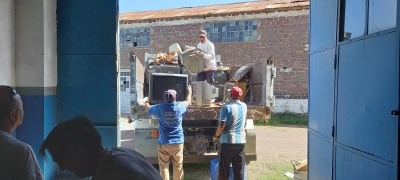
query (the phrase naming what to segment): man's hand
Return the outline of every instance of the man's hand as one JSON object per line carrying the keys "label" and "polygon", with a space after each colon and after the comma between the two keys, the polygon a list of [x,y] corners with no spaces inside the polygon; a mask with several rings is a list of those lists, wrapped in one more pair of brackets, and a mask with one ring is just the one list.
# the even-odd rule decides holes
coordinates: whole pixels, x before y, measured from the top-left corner
{"label": "man's hand", "polygon": [[213,138],[213,142],[214,144],[218,144],[219,142],[219,137],[216,137],[214,133]]}
{"label": "man's hand", "polygon": [[140,101],[138,101],[138,103],[140,106],[144,106],[146,101],[147,102],[150,100],[148,99],[150,98],[146,97],[144,98]]}
{"label": "man's hand", "polygon": [[147,97],[143,99],[144,104],[145,108],[145,111],[148,112],[149,112],[150,105],[148,100],[150,99]]}
{"label": "man's hand", "polygon": [[195,56],[199,58],[203,58],[204,57],[204,53],[200,51],[196,51],[195,54]]}
{"label": "man's hand", "polygon": [[189,94],[192,94],[192,88],[190,83],[187,87],[187,90]]}

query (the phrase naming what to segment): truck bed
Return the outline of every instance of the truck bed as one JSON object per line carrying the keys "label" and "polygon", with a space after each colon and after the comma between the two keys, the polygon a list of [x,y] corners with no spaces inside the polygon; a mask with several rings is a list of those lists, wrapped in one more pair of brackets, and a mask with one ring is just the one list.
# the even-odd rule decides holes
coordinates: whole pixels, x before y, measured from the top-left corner
{"label": "truck bed", "polygon": [[[190,106],[188,107],[188,111],[184,114],[183,119],[184,120],[218,120],[221,108],[221,106],[219,105],[214,105],[209,106],[197,107],[199,106]],[[266,123],[269,118],[270,114],[270,110],[269,107],[264,106],[248,105],[247,118],[247,119],[262,120]],[[137,115],[137,119],[151,119],[149,115],[145,110],[144,106],[137,106],[132,109],[132,114]]]}

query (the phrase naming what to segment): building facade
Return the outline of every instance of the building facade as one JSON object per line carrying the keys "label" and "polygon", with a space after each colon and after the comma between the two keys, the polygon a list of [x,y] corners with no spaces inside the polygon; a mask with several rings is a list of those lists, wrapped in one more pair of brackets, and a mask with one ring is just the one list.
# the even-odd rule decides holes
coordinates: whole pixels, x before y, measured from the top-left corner
{"label": "building facade", "polygon": [[149,11],[144,12],[122,13],[119,20],[120,36],[119,34],[121,69],[129,69],[129,52],[133,51],[142,62],[146,52],[150,53],[167,52],[170,44],[177,43],[182,46],[197,46],[199,30],[203,29],[207,31],[209,39],[215,44],[216,54],[221,55],[221,61],[224,66],[241,66],[259,62],[273,56],[277,69],[277,76],[275,80],[274,94],[276,98],[276,111],[289,111],[303,113],[307,112],[308,86],[308,38],[309,16],[309,0],[300,1],[289,0],[280,0],[276,1],[263,1],[220,5]]}

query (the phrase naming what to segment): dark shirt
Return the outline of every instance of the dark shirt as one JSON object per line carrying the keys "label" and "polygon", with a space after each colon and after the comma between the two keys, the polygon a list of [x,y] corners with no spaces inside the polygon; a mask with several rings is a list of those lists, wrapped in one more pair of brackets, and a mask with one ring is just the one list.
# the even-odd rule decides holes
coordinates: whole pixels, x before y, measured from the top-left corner
{"label": "dark shirt", "polygon": [[92,177],[92,180],[154,180],[161,180],[161,177],[159,173],[147,160],[144,156],[137,152],[133,150],[125,148],[112,148],[110,149],[106,149],[100,161],[97,169]]}
{"label": "dark shirt", "polygon": [[27,144],[19,140],[14,138],[6,132],[0,130],[0,180],[6,179],[9,180],[42,180],[43,178],[40,167],[39,166],[34,152],[31,147]]}

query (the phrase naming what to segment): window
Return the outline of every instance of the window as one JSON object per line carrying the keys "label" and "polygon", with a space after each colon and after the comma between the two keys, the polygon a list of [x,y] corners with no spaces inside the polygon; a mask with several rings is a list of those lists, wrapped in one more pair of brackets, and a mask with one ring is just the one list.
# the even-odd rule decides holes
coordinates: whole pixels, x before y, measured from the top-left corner
{"label": "window", "polygon": [[353,38],[360,37],[366,34],[366,0],[346,0],[345,2],[345,6],[344,27],[344,40]]}
{"label": "window", "polygon": [[120,91],[123,92],[129,92],[130,86],[130,72],[120,72]]}
{"label": "window", "polygon": [[396,27],[396,17],[397,5],[396,7],[397,1],[395,0],[384,0],[386,1],[378,0],[369,0],[369,16],[368,25],[369,33],[373,33],[392,28]]}
{"label": "window", "polygon": [[341,0],[341,26],[340,31],[341,37],[341,41],[363,36],[392,28],[396,27],[396,16],[397,0],[387,0],[383,1],[379,0]]}
{"label": "window", "polygon": [[150,28],[136,28],[132,29],[120,29],[120,47],[128,47],[145,46],[149,46],[150,44]]}
{"label": "window", "polygon": [[221,22],[213,22],[205,23],[205,30],[207,31],[209,40],[213,42],[253,42],[257,40],[257,29],[258,24],[257,20],[246,20],[244,21]]}
{"label": "window", "polygon": [[129,77],[130,76],[130,72],[120,72],[120,76],[122,77],[123,76],[128,76]]}

